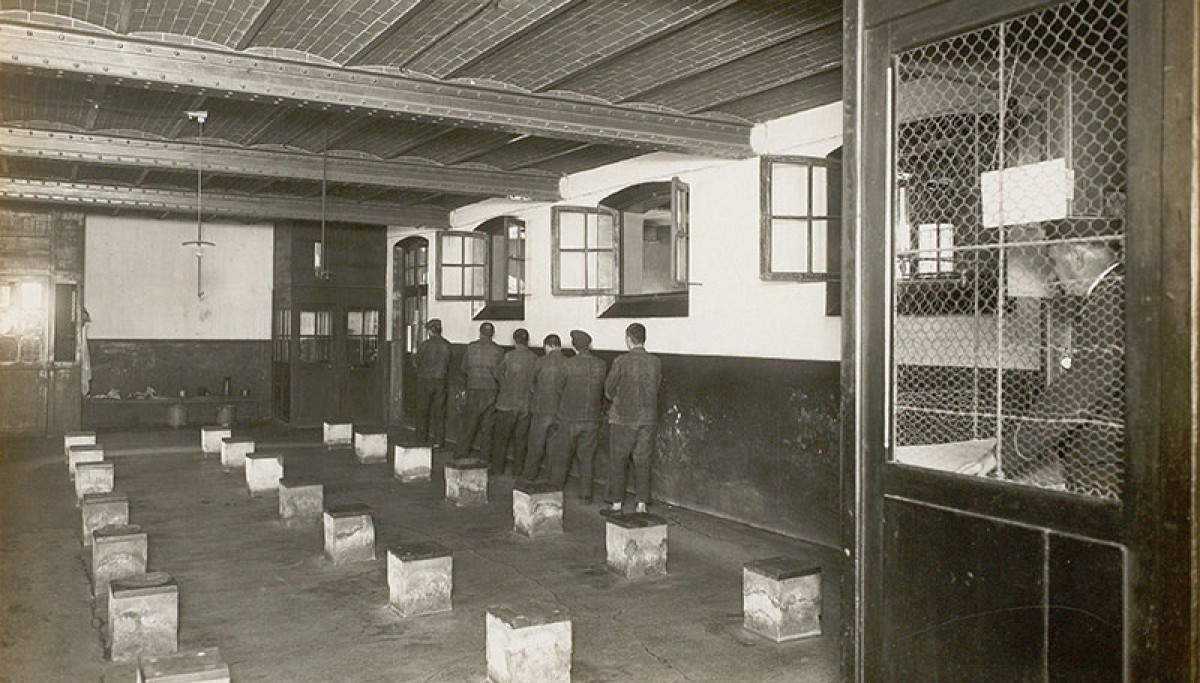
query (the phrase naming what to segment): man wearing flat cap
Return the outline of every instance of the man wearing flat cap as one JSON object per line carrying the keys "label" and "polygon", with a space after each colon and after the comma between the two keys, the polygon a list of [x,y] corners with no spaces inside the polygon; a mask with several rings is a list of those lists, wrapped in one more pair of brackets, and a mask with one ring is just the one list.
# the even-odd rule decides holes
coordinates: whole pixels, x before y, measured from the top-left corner
{"label": "man wearing flat cap", "polygon": [[447,382],[451,353],[451,344],[442,337],[442,324],[440,319],[435,318],[428,321],[425,326],[429,336],[421,342],[413,359],[417,377],[416,394],[416,429],[417,437],[421,443],[427,443],[431,430],[434,448],[440,448],[443,444],[445,433],[445,416],[447,392]]}
{"label": "man wearing flat cap", "polygon": [[574,330],[569,333],[576,355],[564,362],[564,372],[559,381],[559,401],[556,419],[558,428],[551,446],[551,482],[561,488],[565,487],[573,460],[579,462],[579,499],[585,502],[592,502],[594,487],[594,460],[602,414],[602,406],[606,368],[605,362],[590,353],[592,338],[585,331]]}
{"label": "man wearing flat cap", "polygon": [[504,353],[503,349],[493,341],[495,330],[491,323],[485,322],[480,325],[478,339],[469,344],[461,367],[467,378],[466,400],[463,411],[462,433],[456,446],[456,457],[460,459],[468,457],[475,439],[478,434],[480,446],[480,458],[485,461],[489,460],[494,417],[494,410],[499,387],[498,372]]}

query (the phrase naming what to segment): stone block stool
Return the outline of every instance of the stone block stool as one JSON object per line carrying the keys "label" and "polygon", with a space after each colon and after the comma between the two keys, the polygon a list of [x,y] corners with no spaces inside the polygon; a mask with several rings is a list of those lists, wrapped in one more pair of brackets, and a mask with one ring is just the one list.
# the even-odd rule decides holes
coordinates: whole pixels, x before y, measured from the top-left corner
{"label": "stone block stool", "polygon": [[394,449],[394,477],[406,483],[417,482],[427,482],[431,480],[432,460],[432,450],[429,446],[411,447],[396,445]]}
{"label": "stone block stool", "polygon": [[325,422],[323,425],[323,437],[324,445],[328,447],[348,447],[352,445],[353,441],[353,429],[351,424],[347,423],[333,423]]}
{"label": "stone block stool", "polygon": [[513,488],[513,509],[514,531],[531,538],[561,534],[563,530],[562,520],[563,512],[563,491],[549,483],[536,483],[525,481],[518,481]]}
{"label": "stone block stool", "polygon": [[450,552],[439,544],[432,542],[419,542],[401,545],[389,550],[387,556],[387,569],[390,606],[402,616],[409,617],[451,611],[452,575],[453,560]]}
{"label": "stone block stool", "polygon": [[793,558],[775,557],[744,564],[743,569],[743,624],[746,629],[777,642],[821,635],[821,569]]}
{"label": "stone block stool", "polygon": [[214,425],[202,426],[200,433],[202,451],[207,455],[219,455],[221,452],[221,445],[223,440],[232,437],[231,429],[226,426]]}
{"label": "stone block stool", "polygon": [[94,462],[78,463],[76,467],[75,486],[77,506],[81,504],[84,496],[92,494],[107,494],[113,491],[115,475],[115,470],[113,462]]}
{"label": "stone block stool", "polygon": [[477,506],[486,505],[488,501],[488,464],[479,459],[469,458],[451,460],[444,467],[445,483],[445,498],[459,507]]}
{"label": "stone block stool", "polygon": [[103,527],[93,532],[92,564],[93,596],[105,595],[109,589],[109,583],[114,580],[146,573],[148,549],[148,541],[147,536],[138,525],[118,524]]}
{"label": "stone block stool", "polygon": [[334,565],[364,561],[371,561],[375,559],[375,538],[373,521],[369,507],[360,503],[340,506],[327,507],[324,512],[324,554]]}
{"label": "stone block stool", "polygon": [[629,580],[667,573],[667,523],[665,519],[648,513],[608,515],[606,526],[606,550],[608,567]]}
{"label": "stone block stool", "polygon": [[283,456],[278,454],[259,453],[255,452],[245,455],[245,478],[247,486],[251,495],[256,496],[272,491],[276,491],[283,476]]}
{"label": "stone block stool", "polygon": [[534,604],[517,608],[506,606],[491,606],[486,611],[486,656],[488,680],[493,683],[565,683],[571,681],[572,637],[572,623],[566,611],[559,608]]}
{"label": "stone block stool", "polygon": [[280,519],[288,526],[298,526],[317,523],[321,520],[324,508],[323,485],[318,479],[310,477],[285,477],[278,482]]}
{"label": "stone block stool", "polygon": [[225,471],[245,467],[245,457],[255,452],[255,440],[244,437],[232,437],[221,440],[221,466]]}
{"label": "stone block stool", "polygon": [[92,543],[92,535],[94,531],[105,526],[125,524],[129,523],[129,507],[128,498],[124,495],[108,493],[110,494],[89,494],[84,496],[80,504],[81,510],[82,533],[83,545],[90,547]]}
{"label": "stone block stool", "polygon": [[229,666],[222,659],[218,648],[209,648],[204,650],[182,652],[166,655],[144,656],[139,659],[137,683],[231,683]]}
{"label": "stone block stool", "polygon": [[73,446],[81,446],[96,445],[96,435],[94,431],[76,431],[65,433],[63,438],[64,448],[64,456],[69,455],[69,449]]}
{"label": "stone block stool", "polygon": [[354,448],[357,461],[361,464],[370,464],[386,462],[388,439],[386,431],[378,430],[370,430],[355,428],[354,433]]}
{"label": "stone block stool", "polygon": [[102,462],[104,459],[104,452],[103,448],[97,445],[77,445],[69,448],[67,453],[69,478],[74,481],[77,466],[81,463],[87,463]]}
{"label": "stone block stool", "polygon": [[108,604],[108,624],[105,632],[110,659],[117,662],[134,661],[140,656],[176,653],[178,646],[178,586],[167,573],[153,572],[112,580],[109,585]]}

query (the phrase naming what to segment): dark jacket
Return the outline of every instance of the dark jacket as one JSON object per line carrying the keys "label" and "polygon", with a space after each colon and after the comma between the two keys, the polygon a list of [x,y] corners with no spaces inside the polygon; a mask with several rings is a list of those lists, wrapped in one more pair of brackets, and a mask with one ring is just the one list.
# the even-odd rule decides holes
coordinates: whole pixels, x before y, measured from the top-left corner
{"label": "dark jacket", "polygon": [[497,373],[504,354],[503,348],[490,339],[482,338],[468,344],[467,350],[461,367],[467,378],[467,388],[473,390],[487,390],[496,391],[498,387]]}
{"label": "dark jacket", "polygon": [[448,375],[451,353],[451,344],[441,336],[435,334],[422,341],[414,357],[414,363],[416,367],[416,377],[426,379],[445,379]]}
{"label": "dark jacket", "polygon": [[569,359],[564,364],[565,371],[559,381],[559,405],[556,420],[561,423],[572,422],[599,423],[601,419],[606,365],[604,361],[584,351]]}
{"label": "dark jacket", "polygon": [[533,373],[537,356],[525,346],[517,345],[514,349],[505,354],[498,370],[500,385],[496,406],[496,410],[529,412],[531,406]]}
{"label": "dark jacket", "polygon": [[532,378],[532,395],[531,412],[544,415],[554,415],[558,412],[560,381],[565,372],[565,365],[568,360],[561,351],[556,349],[535,360]]}
{"label": "dark jacket", "polygon": [[630,426],[653,425],[657,423],[657,408],[658,390],[661,383],[661,361],[641,348],[635,348],[615,359],[605,384],[605,395],[612,402],[608,414],[610,423]]}

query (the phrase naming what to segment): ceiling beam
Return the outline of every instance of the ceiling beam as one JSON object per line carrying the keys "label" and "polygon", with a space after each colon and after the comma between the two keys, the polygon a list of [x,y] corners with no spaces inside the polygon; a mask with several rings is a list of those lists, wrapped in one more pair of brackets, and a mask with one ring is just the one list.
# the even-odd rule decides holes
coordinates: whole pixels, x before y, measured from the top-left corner
{"label": "ceiling beam", "polygon": [[[405,160],[374,160],[329,156],[327,168],[327,181],[480,196],[521,196],[536,200],[560,200],[559,178],[543,174],[458,167],[447,167]],[[56,132],[0,126],[0,155],[119,166],[196,172],[200,162],[196,144],[170,141],[154,141],[94,134]],[[206,145],[202,169],[205,173],[320,181],[323,176],[321,154]]]}
{"label": "ceiling beam", "polygon": [[6,67],[84,76],[94,81],[124,83],[198,94],[218,94],[281,105],[305,102],[339,111],[369,111],[460,126],[624,146],[732,158],[751,157],[750,125],[690,116],[647,111],[465,84],[296,62],[196,47],[5,22],[0,22],[0,54]]}
{"label": "ceiling beam", "polygon": [[[197,195],[193,192],[178,190],[159,190],[94,184],[0,178],[0,199],[31,202],[168,212],[194,215],[197,209]],[[321,200],[283,196],[258,196],[204,192],[203,209],[206,215],[265,220],[321,220]],[[329,221],[390,225],[448,227],[448,211],[439,207],[417,206],[347,201],[329,197],[324,215]]]}
{"label": "ceiling beam", "polygon": [[235,49],[241,51],[250,47],[262,29],[272,17],[281,4],[282,0],[267,0],[255,16],[251,24],[235,45]]}

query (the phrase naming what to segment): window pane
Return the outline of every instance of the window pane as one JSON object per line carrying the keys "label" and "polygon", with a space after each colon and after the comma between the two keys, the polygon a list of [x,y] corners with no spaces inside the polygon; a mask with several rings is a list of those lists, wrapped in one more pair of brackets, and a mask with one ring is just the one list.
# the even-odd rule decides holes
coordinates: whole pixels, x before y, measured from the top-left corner
{"label": "window pane", "polygon": [[612,216],[605,213],[595,215],[595,246],[605,249],[612,249],[615,230],[614,220]]}
{"label": "window pane", "polygon": [[808,165],[785,163],[773,163],[771,167],[771,215],[802,216],[808,215],[808,192],[809,170]]}
{"label": "window pane", "polygon": [[461,296],[463,293],[463,269],[459,267],[443,267],[441,274],[441,292],[443,296]]}
{"label": "window pane", "polygon": [[470,240],[470,258],[469,263],[474,264],[481,265],[485,263],[487,258],[487,253],[488,240],[486,236],[476,236],[478,237],[466,238]]}
{"label": "window pane", "polygon": [[801,220],[788,220],[776,219],[771,221],[771,260],[770,267],[772,272],[806,272],[808,261],[808,248],[807,221]]}
{"label": "window pane", "polygon": [[466,270],[466,275],[469,294],[474,298],[483,298],[486,291],[486,282],[485,269],[482,267],[473,267]]}
{"label": "window pane", "polygon": [[576,249],[583,248],[585,243],[585,226],[586,214],[570,211],[563,211],[558,214],[559,218],[559,244],[562,249]]}
{"label": "window pane", "polygon": [[829,193],[828,182],[828,168],[821,166],[814,166],[811,168],[812,178],[812,210],[811,215],[816,216],[825,216],[829,215],[829,207],[828,197]]}
{"label": "window pane", "polygon": [[350,336],[359,336],[363,334],[363,312],[359,311],[349,311],[347,314],[347,334]]}
{"label": "window pane", "polygon": [[463,237],[459,235],[441,234],[441,247],[442,251],[441,262],[447,264],[458,264],[463,263]]}
{"label": "window pane", "polygon": [[566,290],[580,290],[585,289],[586,282],[585,277],[585,254],[578,252],[561,253],[560,266],[560,288]]}
{"label": "window pane", "polygon": [[828,273],[828,255],[829,221],[825,220],[813,220],[811,234],[812,248],[811,268],[809,272],[823,274]]}
{"label": "window pane", "polygon": [[611,252],[589,253],[589,265],[594,276],[590,280],[593,284],[593,288],[604,290],[612,289],[614,280],[613,256]]}
{"label": "window pane", "polygon": [[311,336],[316,334],[316,313],[311,311],[302,311],[300,315],[300,336]]}

